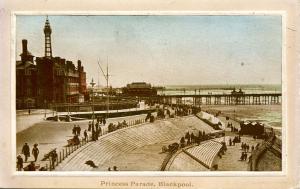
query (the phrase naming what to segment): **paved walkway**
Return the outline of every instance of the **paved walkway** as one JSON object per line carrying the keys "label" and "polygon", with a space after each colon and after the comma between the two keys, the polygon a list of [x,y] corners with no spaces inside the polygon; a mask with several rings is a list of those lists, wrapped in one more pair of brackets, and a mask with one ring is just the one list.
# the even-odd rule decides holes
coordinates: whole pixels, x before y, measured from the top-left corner
{"label": "paved walkway", "polygon": [[[63,148],[67,144],[67,140],[73,137],[72,133],[72,129],[75,124],[81,126],[81,137],[83,137],[83,133],[85,129],[88,129],[88,122],[92,120],[87,120],[72,122],[60,122],[46,121],[42,120],[30,127],[17,133],[16,140],[16,146],[17,144],[16,151],[16,155],[21,154],[22,147],[26,141],[30,147],[30,151],[33,148],[33,144],[37,143],[39,148],[40,152],[37,163],[43,165],[48,162],[41,161],[45,154],[51,150],[55,148],[58,150]],[[101,127],[105,130],[107,130],[107,125],[110,123],[114,123],[121,122],[125,119],[128,123],[131,120],[135,120],[144,118],[147,116],[144,114],[140,115],[130,116],[123,117],[113,118],[108,119],[105,127]],[[18,122],[17,127],[23,127],[22,122]],[[32,154],[28,161],[32,161],[34,159]]]}
{"label": "paved walkway", "polygon": [[[247,165],[248,160],[247,158],[247,161],[241,161],[240,159],[242,151],[241,146],[242,142],[247,144],[250,145],[250,150],[251,148],[251,146],[254,145],[254,146],[258,143],[262,142],[262,140],[260,139],[256,139],[256,140],[249,136],[242,136],[241,139],[241,143],[236,143],[235,146],[229,146],[229,138],[232,138],[233,140],[233,136],[227,136],[226,138],[227,150],[223,156],[218,161],[218,171],[247,171],[248,163]],[[248,157],[249,157],[251,153],[251,149],[249,153],[248,151]]]}

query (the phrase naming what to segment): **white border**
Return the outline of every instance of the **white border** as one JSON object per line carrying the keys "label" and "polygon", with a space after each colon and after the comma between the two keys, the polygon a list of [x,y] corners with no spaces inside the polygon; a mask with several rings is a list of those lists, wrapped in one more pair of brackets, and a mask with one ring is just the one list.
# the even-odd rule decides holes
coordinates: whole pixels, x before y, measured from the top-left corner
{"label": "white border", "polygon": [[281,177],[287,175],[288,153],[287,145],[287,133],[288,129],[287,124],[289,123],[286,119],[288,114],[287,113],[287,80],[286,57],[286,11],[13,11],[11,15],[11,58],[11,119],[12,123],[11,130],[12,153],[13,163],[16,159],[16,96],[15,89],[16,83],[15,75],[16,67],[15,69],[16,55],[16,16],[29,15],[91,15],[89,16],[98,15],[100,16],[125,15],[183,15],[190,16],[197,15],[209,15],[213,16],[217,15],[224,16],[237,16],[241,15],[244,16],[254,15],[252,16],[273,15],[281,15],[282,19],[282,98],[282,171],[278,171],[274,172],[270,171],[259,172],[255,171],[222,171],[202,172],[180,171],[124,171],[114,172],[98,171],[100,172],[92,171],[70,171],[24,172],[25,171],[20,172],[16,171],[15,164],[12,165],[12,172],[14,176],[98,176],[106,177],[117,176],[137,176],[141,177],[146,176],[163,177],[182,176],[186,177],[201,176],[211,176],[218,177],[237,176],[235,177],[244,176],[258,177],[263,176]]}

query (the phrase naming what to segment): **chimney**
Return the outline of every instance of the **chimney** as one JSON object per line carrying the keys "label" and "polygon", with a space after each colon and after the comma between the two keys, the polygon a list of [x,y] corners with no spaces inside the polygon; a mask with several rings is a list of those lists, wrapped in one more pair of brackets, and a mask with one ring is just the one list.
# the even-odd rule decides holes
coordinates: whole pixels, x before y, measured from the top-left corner
{"label": "chimney", "polygon": [[78,65],[77,69],[80,70],[81,70],[81,61],[79,59],[77,63],[78,63]]}
{"label": "chimney", "polygon": [[27,49],[27,41],[28,40],[24,39],[22,41],[22,50],[23,54],[26,54],[28,50]]}

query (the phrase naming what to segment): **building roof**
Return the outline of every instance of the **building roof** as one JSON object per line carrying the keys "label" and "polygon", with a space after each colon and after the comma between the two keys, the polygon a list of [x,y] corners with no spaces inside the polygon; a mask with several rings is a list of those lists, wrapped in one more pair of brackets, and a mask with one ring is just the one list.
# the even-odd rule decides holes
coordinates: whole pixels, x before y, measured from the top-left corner
{"label": "building roof", "polygon": [[35,66],[33,62],[28,61],[24,62],[18,61],[16,63],[16,68],[19,69],[23,69],[31,67],[35,68]]}

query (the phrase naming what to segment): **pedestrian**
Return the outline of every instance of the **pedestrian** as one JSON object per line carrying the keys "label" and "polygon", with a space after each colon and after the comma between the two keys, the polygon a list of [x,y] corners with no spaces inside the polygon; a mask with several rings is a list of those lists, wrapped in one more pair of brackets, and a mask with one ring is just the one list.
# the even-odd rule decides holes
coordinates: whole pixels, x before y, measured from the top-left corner
{"label": "pedestrian", "polygon": [[76,125],[74,125],[72,130],[72,134],[75,135],[76,135]]}
{"label": "pedestrian", "polygon": [[252,144],[251,151],[252,153],[254,150],[254,146]]}
{"label": "pedestrian", "polygon": [[34,162],[36,162],[39,154],[39,149],[37,148],[38,144],[34,144],[34,146],[32,150],[32,154],[34,157]]}
{"label": "pedestrian", "polygon": [[240,160],[243,161],[244,157],[244,152],[242,152],[241,155]]}
{"label": "pedestrian", "polygon": [[77,129],[77,133],[79,137],[81,133],[81,128],[78,124]]}
{"label": "pedestrian", "polygon": [[232,144],[232,141],[230,137],[229,142],[229,146],[233,145]]}
{"label": "pedestrian", "polygon": [[30,158],[30,148],[26,142],[23,146],[22,151],[22,155],[23,153],[25,157],[25,161],[26,163],[29,156]]}
{"label": "pedestrian", "polygon": [[29,108],[28,110],[28,114],[30,115],[31,114],[31,110]]}
{"label": "pedestrian", "polygon": [[108,171],[111,171],[111,168],[109,166]]}
{"label": "pedestrian", "polygon": [[106,119],[104,117],[102,121],[104,126],[105,126],[106,122]]}
{"label": "pedestrian", "polygon": [[20,154],[19,156],[18,154],[17,159],[17,169],[18,171],[22,171],[23,167],[23,159]]}
{"label": "pedestrian", "polygon": [[88,131],[84,130],[84,138],[87,143],[88,141],[88,137],[87,132]]}
{"label": "pedestrian", "polygon": [[57,161],[58,154],[57,156],[56,150],[53,150],[51,154],[52,168],[53,170],[55,166],[55,162]]}
{"label": "pedestrian", "polygon": [[244,159],[246,162],[247,158],[247,153],[245,152]]}
{"label": "pedestrian", "polygon": [[88,126],[88,131],[91,131],[92,129],[92,122],[90,120]]}

